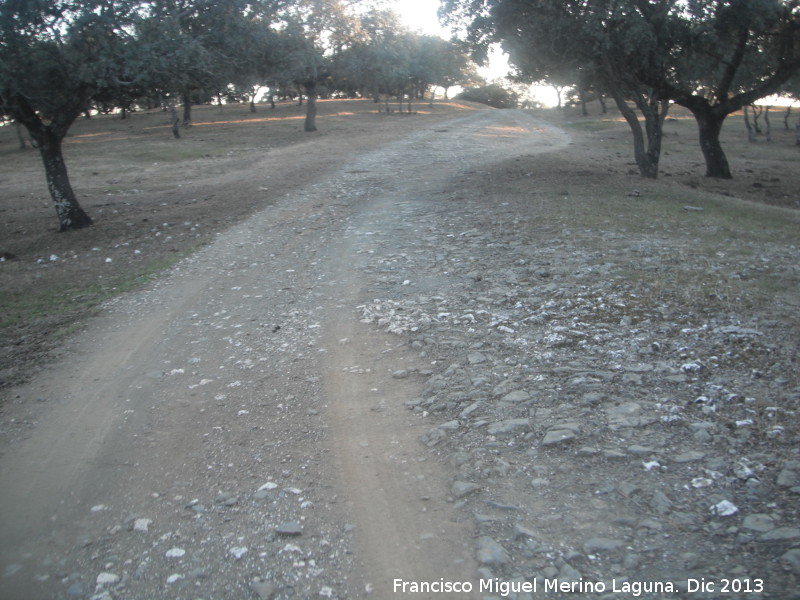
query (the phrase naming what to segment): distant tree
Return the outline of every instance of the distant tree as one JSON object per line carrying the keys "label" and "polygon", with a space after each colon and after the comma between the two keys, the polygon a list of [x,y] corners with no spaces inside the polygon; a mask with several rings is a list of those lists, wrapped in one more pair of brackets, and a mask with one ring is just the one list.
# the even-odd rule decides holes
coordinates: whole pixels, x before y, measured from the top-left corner
{"label": "distant tree", "polygon": [[72,124],[96,102],[110,101],[119,95],[127,77],[125,59],[130,41],[127,28],[136,5],[132,2],[105,0],[64,1],[60,0],[3,0],[0,4],[0,110],[25,127],[38,148],[43,162],[48,189],[55,205],[60,231],[78,229],[91,225],[92,219],[81,207],[71,186],[62,150],[62,142]]}
{"label": "distant tree", "polygon": [[519,104],[519,97],[517,93],[496,83],[484,86],[464,89],[456,98],[466,100],[485,104],[497,108],[516,108]]}
{"label": "distant tree", "polygon": [[140,85],[165,95],[174,104],[175,99],[180,99],[183,105],[183,125],[191,125],[191,107],[193,102],[206,101],[227,91],[231,84],[250,84],[255,74],[259,73],[258,60],[268,60],[264,53],[268,45],[270,19],[279,6],[278,1],[234,0],[150,0],[141,12],[137,27]]}
{"label": "distant tree", "polygon": [[449,88],[457,85],[465,86],[483,83],[483,79],[478,75],[476,66],[469,56],[468,50],[464,44],[456,40],[446,40],[437,36],[412,34],[411,74],[422,91],[431,86],[438,86],[444,88],[444,97],[447,98]]}
{"label": "distant tree", "polygon": [[316,121],[318,88],[328,75],[328,60],[315,35],[307,29],[302,22],[290,21],[280,33],[280,47],[276,79],[282,82],[284,88],[290,85],[299,86],[301,103],[303,94],[306,98],[306,116],[304,122],[304,132],[317,132]]}
{"label": "distant tree", "polygon": [[279,31],[283,38],[283,49],[280,69],[282,78],[291,80],[300,87],[306,98],[306,117],[304,123],[304,131],[311,132],[316,131],[316,101],[324,83],[331,78],[331,69],[337,55],[347,46],[352,35],[354,21],[343,0],[296,0],[288,8],[284,17],[285,27]]}
{"label": "distant tree", "polygon": [[401,25],[398,14],[390,10],[371,10],[358,16],[354,29],[355,34],[349,41],[336,55],[333,62],[333,73],[337,85],[356,91],[361,95],[370,95],[379,104],[381,94],[392,96],[399,95],[406,85],[411,74],[411,45],[406,29]]}
{"label": "distant tree", "polygon": [[353,28],[353,34],[334,57],[333,72],[335,85],[352,93],[371,96],[378,102],[381,94],[398,98],[421,99],[429,92],[432,86],[441,86],[446,90],[456,84],[475,83],[478,79],[475,66],[470,59],[463,43],[445,40],[439,37],[412,32],[402,25],[397,14],[390,10],[379,10],[374,8],[356,16]]}

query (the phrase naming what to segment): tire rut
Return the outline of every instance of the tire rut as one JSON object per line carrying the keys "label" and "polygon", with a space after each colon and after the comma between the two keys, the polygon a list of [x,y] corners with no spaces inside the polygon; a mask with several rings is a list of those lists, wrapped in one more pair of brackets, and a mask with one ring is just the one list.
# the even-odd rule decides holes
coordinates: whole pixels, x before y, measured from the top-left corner
{"label": "tire rut", "polygon": [[[342,239],[334,244],[325,271],[330,274],[332,305],[327,312],[326,347],[331,348],[324,363],[325,388],[331,409],[332,448],[351,509],[357,517],[355,538],[364,570],[365,586],[384,598],[402,588],[402,582],[474,582],[477,576],[471,525],[458,511],[450,494],[448,468],[430,455],[418,440],[429,428],[407,410],[405,403],[418,395],[428,368],[402,341],[354,319],[355,308],[371,299],[369,294],[376,285],[375,275],[367,273],[366,258],[381,261],[379,243],[386,242],[384,249],[400,255],[414,246],[426,205],[458,184],[458,173],[477,164],[470,149],[481,143],[494,161],[519,152],[536,152],[567,143],[564,134],[548,129],[546,138],[530,136],[539,127],[521,112],[487,112],[452,121],[447,127],[414,135],[378,153],[365,157],[347,171],[353,175],[333,187],[342,196],[367,196],[354,206]],[[435,593],[436,598],[478,598],[476,584],[472,593]]]}

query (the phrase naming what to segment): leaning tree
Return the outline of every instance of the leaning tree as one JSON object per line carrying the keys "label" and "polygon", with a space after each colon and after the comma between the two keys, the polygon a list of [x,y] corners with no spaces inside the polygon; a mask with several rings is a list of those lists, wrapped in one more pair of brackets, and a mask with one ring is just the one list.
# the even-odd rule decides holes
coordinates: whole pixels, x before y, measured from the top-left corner
{"label": "leaning tree", "polygon": [[93,222],[81,207],[71,186],[62,151],[62,142],[73,122],[94,103],[106,101],[116,96],[126,76],[123,66],[127,40],[125,25],[136,7],[133,1],[91,0],[41,0],[33,3],[28,0],[3,0],[0,4],[0,110],[26,128],[38,147],[44,166],[47,185],[55,207],[61,231],[84,228]]}

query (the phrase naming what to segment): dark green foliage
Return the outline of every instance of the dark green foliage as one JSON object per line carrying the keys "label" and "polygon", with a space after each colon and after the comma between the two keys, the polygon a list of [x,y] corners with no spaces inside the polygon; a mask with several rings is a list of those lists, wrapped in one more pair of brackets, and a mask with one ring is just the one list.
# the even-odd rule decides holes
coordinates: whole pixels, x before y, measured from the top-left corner
{"label": "dark green foliage", "polygon": [[465,89],[456,98],[476,102],[503,109],[508,108],[516,108],[519,104],[519,97],[517,93],[513,91],[503,87],[498,84],[492,84],[484,86]]}

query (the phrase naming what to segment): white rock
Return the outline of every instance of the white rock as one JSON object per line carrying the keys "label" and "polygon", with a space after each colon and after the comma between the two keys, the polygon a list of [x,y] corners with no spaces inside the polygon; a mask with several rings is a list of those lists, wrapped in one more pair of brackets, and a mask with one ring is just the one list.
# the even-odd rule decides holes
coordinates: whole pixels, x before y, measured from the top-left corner
{"label": "white rock", "polygon": [[139,518],[134,521],[133,530],[147,532],[150,524],[152,523],[152,520],[147,518]]}
{"label": "white rock", "polygon": [[704,488],[713,485],[713,481],[711,479],[702,477],[692,478],[691,484],[693,488]]}
{"label": "white rock", "polygon": [[101,572],[96,579],[96,585],[105,585],[118,583],[120,581],[120,577],[116,574],[108,572]]}
{"label": "white rock", "polygon": [[183,557],[186,553],[185,549],[177,547],[175,547],[168,550],[164,555],[168,558],[179,558]]}
{"label": "white rock", "polygon": [[719,516],[732,516],[738,512],[738,508],[731,502],[727,500],[724,500],[711,507],[711,512]]}
{"label": "white rock", "polygon": [[229,549],[229,553],[237,560],[241,559],[248,551],[248,547],[233,547]]}

